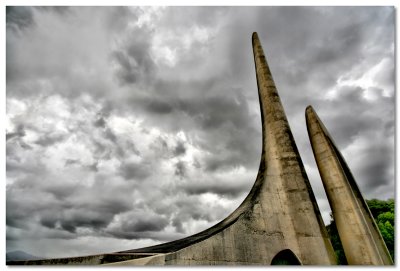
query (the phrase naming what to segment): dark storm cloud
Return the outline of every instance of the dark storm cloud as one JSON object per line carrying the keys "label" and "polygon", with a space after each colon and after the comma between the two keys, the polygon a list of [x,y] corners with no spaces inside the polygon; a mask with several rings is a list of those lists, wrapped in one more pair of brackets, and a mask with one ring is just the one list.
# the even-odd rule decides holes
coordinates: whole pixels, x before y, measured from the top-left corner
{"label": "dark storm cloud", "polygon": [[184,237],[183,235],[179,234],[171,233],[155,232],[149,231],[143,232],[139,232],[117,231],[107,231],[107,234],[115,238],[123,239],[128,240],[133,240],[148,239],[155,240],[158,242],[157,243],[170,241],[172,240],[176,240]]}
{"label": "dark storm cloud", "polygon": [[[110,86],[105,80],[99,80],[103,75],[82,72],[90,67],[107,71],[107,77],[113,76],[106,68],[111,65],[109,57],[112,53],[107,49],[105,53],[103,45],[125,30],[131,19],[137,18],[136,10],[118,7],[108,8],[109,12],[104,12],[106,8],[80,7],[70,7],[67,12],[53,12],[54,8],[39,8],[30,8],[35,16],[35,27],[31,28],[33,40],[28,43],[18,43],[18,35],[11,31],[7,32],[7,86],[13,90],[8,92],[8,96],[19,97],[35,96],[39,93],[52,95],[56,94],[64,96],[70,99],[80,98],[83,93],[89,94],[97,99],[104,97]],[[47,24],[51,21],[56,21],[61,23],[52,25],[52,31],[47,31]],[[134,69],[140,69],[136,60],[131,57]],[[15,7],[21,14],[24,7]],[[95,52],[96,57],[90,58],[91,52]],[[47,88],[43,88],[43,81],[47,84]],[[25,78],[22,83],[18,78]],[[134,37],[141,39],[133,32]],[[44,81],[38,80],[38,78],[45,78]],[[74,32],[74,39],[70,34]],[[138,55],[139,60],[143,59]],[[84,27],[77,24],[81,23]]]}
{"label": "dark storm cloud", "polygon": [[[246,122],[248,115],[247,104],[243,96],[238,95],[235,97],[227,97],[219,96],[209,97],[204,101],[203,106],[197,107],[195,114],[199,115],[199,118],[201,123],[201,127],[205,129],[215,129],[220,128],[223,124],[227,122],[231,122],[235,127],[241,127],[246,126]],[[236,102],[234,98],[238,98],[239,102]],[[225,110],[220,110],[222,108]]]}
{"label": "dark storm cloud", "polygon": [[[324,118],[325,123],[330,125],[328,129],[334,134],[335,141],[336,141],[340,144],[342,149],[352,142],[356,136],[359,136],[361,131],[371,128],[371,124],[378,125],[379,121],[375,115],[374,119],[368,118],[367,119],[366,112],[368,102],[362,97],[363,89],[359,87],[345,87],[340,89],[340,93],[341,97],[331,102],[325,102],[325,106],[329,107],[329,114],[327,114],[327,118]],[[352,107],[343,107],[343,100],[352,104]],[[340,108],[340,111],[336,110]]]}
{"label": "dark storm cloud", "polygon": [[133,163],[122,163],[121,168],[121,175],[127,180],[135,180],[142,181],[151,175],[152,170],[151,166],[147,164]]}
{"label": "dark storm cloud", "polygon": [[116,63],[118,67],[115,74],[121,85],[130,84],[134,84],[139,80],[141,81],[147,79],[147,77],[151,75],[154,70],[154,63],[150,55],[149,49],[151,44],[149,32],[151,33],[151,31],[143,31],[143,29],[137,27],[130,30],[128,34],[129,39],[122,44],[122,49],[115,51],[110,55],[115,64]]}
{"label": "dark storm cloud", "polygon": [[97,172],[98,172],[98,161],[94,162],[93,164],[87,165],[87,168],[92,171]]}
{"label": "dark storm cloud", "polygon": [[114,52],[112,56],[115,61],[119,64],[119,69],[116,76],[117,76],[121,83],[122,84],[126,84],[124,83],[130,84],[136,82],[138,75],[139,77],[139,72],[138,68],[132,66],[135,64],[133,64],[129,61],[129,57],[122,52],[118,51]]}
{"label": "dark storm cloud", "polygon": [[[122,139],[117,136],[110,127],[107,126],[106,122],[103,123],[102,117],[100,119],[96,120],[94,125],[101,129],[100,132],[99,137],[93,137],[91,140],[91,144],[94,149],[95,157],[97,161],[91,165],[91,168],[94,169],[99,160],[103,159],[107,160],[114,156],[120,160],[125,159],[127,155],[129,155],[133,153],[140,157],[140,152],[133,141],[130,139]],[[123,172],[126,168],[124,167]],[[99,125],[99,120],[101,121]]]}
{"label": "dark storm cloud", "polygon": [[105,23],[105,27],[114,30],[122,29],[126,28],[127,24],[130,23],[136,22],[141,14],[143,14],[143,11],[138,7],[133,7],[129,8],[121,6],[117,7],[110,7],[108,10]]}
{"label": "dark storm cloud", "polygon": [[26,214],[22,208],[9,208],[9,204],[7,204],[6,207],[6,225],[9,226],[16,228],[23,229],[28,229],[27,222],[25,219],[27,214]]}
{"label": "dark storm cloud", "polygon": [[[94,121],[93,124],[97,129],[98,127],[100,132],[101,138],[92,138],[92,143],[95,149],[95,153],[97,154],[97,159],[109,158],[113,155],[117,156],[118,159],[124,159],[127,154],[127,150],[129,150],[129,153],[135,153],[136,155],[140,155],[140,153],[137,149],[134,142],[130,140],[128,141],[124,141],[118,138],[111,128],[109,126],[106,119],[102,116]],[[97,165],[98,161],[89,166],[92,170],[97,170]],[[103,142],[103,138],[104,139],[108,140],[111,144]]]}
{"label": "dark storm cloud", "polygon": [[384,131],[383,136],[385,137],[389,137],[394,135],[395,133],[396,126],[395,125],[395,121],[393,118],[392,120],[388,120],[383,124],[384,128],[383,126]]}
{"label": "dark storm cloud", "polygon": [[105,132],[105,138],[106,138],[115,143],[116,141],[117,143],[117,138],[113,132],[109,129],[106,129]]}
{"label": "dark storm cloud", "polygon": [[57,222],[60,223],[61,228],[68,232],[75,233],[78,227],[86,227],[92,229],[97,230],[101,228],[105,228],[111,221],[113,217],[110,213],[93,212],[87,209],[83,211],[78,209],[68,213],[59,219]]}
{"label": "dark storm cloud", "polygon": [[[276,8],[265,8],[257,11],[260,27],[259,33],[276,83],[290,120],[290,115],[299,115],[307,105],[305,101],[300,102],[304,99],[311,103],[314,96],[321,97],[330,87],[334,86],[343,72],[362,64],[365,68],[377,61],[378,51],[385,48],[389,40],[393,38],[393,28],[380,29],[380,23],[393,20],[393,13],[388,12],[384,9],[366,8],[349,9],[345,8],[312,8],[278,7]],[[370,50],[364,50],[368,43]],[[273,42],[271,37],[279,42]],[[279,58],[269,56],[279,55]],[[316,19],[320,24],[315,25]],[[261,16],[266,13],[270,16]],[[297,23],[289,25],[292,21]],[[291,18],[290,23],[286,18]],[[363,13],[356,16],[359,12]]]}
{"label": "dark storm cloud", "polygon": [[98,167],[99,161],[95,161],[95,162],[91,164],[87,164],[85,165],[80,163],[80,161],[76,159],[66,159],[65,162],[64,166],[66,167],[71,166],[80,166],[85,168],[91,171],[98,172]]}
{"label": "dark storm cloud", "polygon": [[[6,205],[6,225],[11,227],[29,230],[29,225],[33,217],[34,212],[39,209],[43,208],[46,203],[47,203],[47,199],[43,198],[43,200],[35,205],[35,200],[37,201],[32,194],[26,194],[25,197],[22,197],[23,192],[32,191],[33,184],[28,182],[25,179],[25,184],[21,182],[14,186],[8,186],[6,192],[7,190]],[[39,194],[43,197],[43,192]]]}
{"label": "dark storm cloud", "polygon": [[[362,97],[363,89],[359,88],[352,88],[347,87],[340,89],[340,97],[331,102],[326,102],[325,104],[329,110],[329,112],[326,116],[325,120],[330,124],[329,128],[335,136],[335,140],[343,148],[352,143],[356,137],[367,137],[370,131],[375,131],[383,134],[388,129],[392,129],[394,124],[391,120],[394,115],[394,104],[392,98],[386,97],[379,97],[377,100],[369,101]],[[346,101],[347,105],[343,107],[343,101]],[[384,111],[380,110],[384,107]]]}
{"label": "dark storm cloud", "polygon": [[217,212],[213,213],[210,213],[208,209],[203,209],[201,203],[199,199],[192,196],[188,196],[180,199],[175,203],[175,207],[178,211],[177,217],[178,217],[182,220],[180,221],[185,221],[189,218],[196,220],[204,220],[208,222],[214,221],[216,215],[218,215]]}
{"label": "dark storm cloud", "polygon": [[[9,150],[13,151],[13,149],[7,146],[7,154],[8,158],[6,162],[7,170],[7,174],[8,174],[12,175],[13,173],[32,174],[33,176],[38,175],[45,175],[47,172],[46,168],[42,162],[40,161],[33,161],[29,160],[25,162],[18,156],[13,157],[12,153],[10,154]],[[19,144],[13,144],[13,146],[16,150],[19,146],[24,149],[26,149],[24,147]],[[30,182],[23,178],[21,178],[21,183],[25,185],[25,182],[29,183]],[[19,186],[19,183],[16,183],[15,186]],[[18,150],[14,152],[19,152]]]}
{"label": "dark storm cloud", "polygon": [[366,151],[363,158],[364,163],[361,164],[361,170],[363,174],[359,181],[364,191],[371,191],[381,186],[388,185],[391,181],[393,176],[393,172],[391,168],[393,165],[393,153],[392,146],[388,145],[374,146]]}
{"label": "dark storm cloud", "polygon": [[[89,191],[83,191],[86,189],[81,189],[80,193],[75,193],[74,197],[70,197],[75,201],[70,201],[70,203],[78,208],[82,208],[85,210],[91,210],[97,215],[112,216],[119,213],[127,211],[132,207],[131,200],[128,196],[132,189],[131,187],[119,187],[115,189],[109,188],[110,192],[115,194],[110,194],[102,192],[107,188],[107,184],[103,184],[95,188],[85,188]],[[118,194],[125,196],[124,198],[117,197],[116,194]],[[82,197],[87,194],[87,199]],[[95,193],[88,193],[93,192]]]}
{"label": "dark storm cloud", "polygon": [[98,230],[104,228],[109,224],[113,217],[113,215],[109,213],[96,212],[90,209],[83,210],[77,209],[71,209],[67,211],[57,214],[44,212],[43,216],[40,219],[40,224],[48,228],[54,228],[59,227],[59,229],[72,233],[76,233],[76,229],[79,227],[89,228],[91,229]]}
{"label": "dark storm cloud", "polygon": [[[255,123],[247,121],[253,117],[250,114],[247,102],[239,90],[235,90],[228,96],[221,96],[199,97],[196,99],[188,99],[171,102],[177,105],[168,107],[177,109],[170,118],[165,118],[164,124],[169,124],[168,129],[182,129],[186,124],[190,127],[192,126],[201,128],[200,138],[195,141],[196,145],[200,145],[202,149],[212,152],[213,156],[204,161],[208,170],[214,171],[221,167],[228,167],[232,166],[257,164],[258,156],[252,154],[257,151],[258,144],[249,144],[247,140],[250,134],[255,140],[261,142],[261,134]],[[214,87],[216,93],[227,92],[229,90],[220,89]],[[183,120],[176,123],[175,119]],[[229,152],[228,156],[224,152]]]}
{"label": "dark storm cloud", "polygon": [[167,103],[163,101],[160,101],[152,100],[147,107],[147,110],[151,112],[153,112],[157,114],[167,114],[173,111],[173,107]]}
{"label": "dark storm cloud", "polygon": [[23,29],[30,26],[34,23],[34,18],[32,10],[32,7],[19,7],[7,6],[6,9],[6,27],[11,29],[15,31],[19,29]]}
{"label": "dark storm cloud", "polygon": [[[162,203],[162,201],[158,201],[151,205],[153,209],[160,217],[168,216],[170,220],[171,225],[174,226],[178,233],[185,233],[186,237],[190,232],[187,227],[187,223],[191,221],[197,221],[199,220],[206,223],[211,226],[219,221],[225,217],[227,211],[226,207],[221,204],[211,205],[207,204],[205,205],[201,198],[197,195],[185,195],[186,193],[180,192],[178,197],[176,197],[172,204],[167,205]],[[181,191],[178,186],[172,194],[176,194],[176,191]],[[198,230],[206,229],[204,227]]]}
{"label": "dark storm cloud", "polygon": [[185,233],[185,231],[182,224],[182,219],[178,217],[175,217],[172,221],[172,226],[174,226],[177,232],[180,233]]}
{"label": "dark storm cloud", "polygon": [[106,123],[103,117],[101,117],[95,121],[94,124],[95,127],[100,127],[104,128],[106,124]]}
{"label": "dark storm cloud", "polygon": [[[64,227],[60,226],[60,225],[59,221],[57,217],[52,216],[46,217],[46,216],[40,218],[40,224],[45,227],[50,229],[54,229],[57,227],[62,229],[62,230],[66,229]],[[72,228],[68,228],[68,226],[65,227],[69,229],[67,231],[70,233],[74,233],[75,231],[75,229],[72,230]]]}
{"label": "dark storm cloud", "polygon": [[47,147],[54,144],[62,141],[66,139],[67,137],[66,135],[48,134],[43,136],[34,142],[34,143],[42,146],[43,147]]}
{"label": "dark storm cloud", "polygon": [[168,224],[169,224],[169,220],[162,216],[156,215],[148,212],[144,213],[143,211],[137,211],[133,213],[130,213],[127,217],[119,218],[123,221],[116,227],[111,228],[106,230],[106,233],[112,235],[113,237],[127,239],[131,240],[134,239],[152,238],[153,239],[162,241],[163,240],[170,240],[167,235],[161,233]]}
{"label": "dark storm cloud", "polygon": [[36,7],[37,9],[51,12],[55,12],[60,14],[62,15],[70,11],[70,7],[64,6],[42,6],[40,7]]}
{"label": "dark storm cloud", "polygon": [[15,132],[6,133],[6,141],[10,140],[15,137],[19,137],[17,138],[24,137],[26,135],[24,127],[24,125],[20,124],[17,127],[17,128]]}
{"label": "dark storm cloud", "polygon": [[244,183],[239,183],[231,182],[228,184],[224,183],[212,182],[214,183],[198,182],[195,184],[191,184],[184,187],[184,188],[187,193],[195,195],[196,194],[212,193],[218,195],[220,195],[233,198],[247,192],[248,185]]}
{"label": "dark storm cloud", "polygon": [[[36,182],[36,186],[30,188],[27,181],[25,186],[21,181],[15,186],[8,189],[7,206],[7,225],[11,227],[33,229],[31,224],[26,224],[37,219],[41,225],[50,228],[54,228],[76,234],[78,228],[87,228],[93,231],[101,231],[105,229],[117,214],[128,211],[131,207],[129,199],[126,195],[131,190],[125,188],[121,190],[112,188],[108,189],[112,194],[104,193],[104,183],[97,183],[97,186],[92,188],[82,187],[75,185],[58,185],[52,182],[42,183]],[[34,194],[38,194],[38,190],[42,200],[35,202]],[[32,195],[18,196],[30,190],[33,194]],[[116,194],[125,196],[121,198],[114,197]],[[51,231],[47,234],[51,235]]]}
{"label": "dark storm cloud", "polygon": [[[220,156],[215,155],[212,157],[205,159],[205,170],[213,172],[219,169],[223,170],[228,168],[232,166],[236,167],[240,165],[237,160],[238,160],[237,157],[229,155],[224,154],[222,155],[218,155]],[[225,158],[228,158],[225,156],[229,156],[229,160]]]}
{"label": "dark storm cloud", "polygon": [[110,148],[106,147],[108,146],[104,144],[95,139],[93,139],[92,142],[91,142],[94,148],[94,154],[98,157],[108,157],[111,155],[111,151]]}
{"label": "dark storm cloud", "polygon": [[129,224],[125,224],[122,229],[128,232],[137,232],[156,231],[160,231],[164,229],[168,223],[168,220],[164,218],[158,217],[143,217],[145,218],[140,218],[136,221],[133,222]]}
{"label": "dark storm cloud", "polygon": [[79,164],[79,160],[77,159],[66,159],[65,162],[65,166],[73,165],[75,164]]}
{"label": "dark storm cloud", "polygon": [[184,143],[180,141],[179,141],[176,146],[174,150],[174,155],[177,156],[184,155],[186,152],[186,148]]}
{"label": "dark storm cloud", "polygon": [[184,162],[180,161],[178,161],[175,165],[175,175],[176,175],[182,178],[183,177],[185,177],[186,173],[186,167]]}
{"label": "dark storm cloud", "polygon": [[[63,185],[57,184],[59,185],[48,186],[45,188],[44,189],[44,190],[54,196],[57,200],[64,201],[74,193],[76,193],[79,188],[76,186],[68,185]],[[71,206],[71,204],[67,204],[63,207]],[[73,163],[77,163],[79,162],[75,162]]]}

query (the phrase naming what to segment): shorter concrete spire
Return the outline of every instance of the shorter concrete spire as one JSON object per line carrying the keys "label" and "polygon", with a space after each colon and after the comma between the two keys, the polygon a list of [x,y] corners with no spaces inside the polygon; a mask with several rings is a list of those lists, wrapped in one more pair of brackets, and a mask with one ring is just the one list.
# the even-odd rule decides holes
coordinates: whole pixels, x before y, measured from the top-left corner
{"label": "shorter concrete spire", "polygon": [[307,129],[315,158],[320,174],[331,208],[348,263],[352,265],[391,265],[393,262],[386,246],[377,226],[361,193],[345,161],[325,127],[311,106],[308,106],[306,110],[306,117]]}

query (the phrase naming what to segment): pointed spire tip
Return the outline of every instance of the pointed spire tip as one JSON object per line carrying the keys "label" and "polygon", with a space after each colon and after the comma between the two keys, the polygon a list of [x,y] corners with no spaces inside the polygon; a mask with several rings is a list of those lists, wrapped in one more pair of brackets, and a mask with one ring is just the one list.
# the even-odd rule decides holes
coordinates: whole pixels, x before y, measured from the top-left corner
{"label": "pointed spire tip", "polygon": [[316,118],[316,114],[312,106],[310,105],[309,105],[306,107],[305,114],[307,126],[308,128],[308,123],[310,119],[312,119]]}
{"label": "pointed spire tip", "polygon": [[310,114],[315,113],[315,112],[314,108],[310,105],[307,106],[305,111],[306,115]]}
{"label": "pointed spire tip", "polygon": [[258,40],[258,36],[257,32],[253,32],[252,37],[252,41],[254,45],[254,41],[257,40]]}

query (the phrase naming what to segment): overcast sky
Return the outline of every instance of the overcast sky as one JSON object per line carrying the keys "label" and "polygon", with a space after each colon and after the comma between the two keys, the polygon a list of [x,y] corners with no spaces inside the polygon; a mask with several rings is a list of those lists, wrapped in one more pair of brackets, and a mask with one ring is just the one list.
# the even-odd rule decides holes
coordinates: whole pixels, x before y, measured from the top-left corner
{"label": "overcast sky", "polygon": [[251,32],[258,32],[293,133],[325,221],[329,222],[329,207],[312,153],[305,124],[304,112],[307,105],[312,105],[336,142],[350,167],[365,198],[394,198],[394,9],[390,7],[320,8],[306,7],[196,8],[86,7],[60,8],[18,7],[6,9],[6,162],[7,178],[6,197],[7,251],[20,250],[43,257],[66,257],[130,249],[181,238],[208,228],[223,219],[241,203],[255,181],[261,154],[261,121],[251,43]]}

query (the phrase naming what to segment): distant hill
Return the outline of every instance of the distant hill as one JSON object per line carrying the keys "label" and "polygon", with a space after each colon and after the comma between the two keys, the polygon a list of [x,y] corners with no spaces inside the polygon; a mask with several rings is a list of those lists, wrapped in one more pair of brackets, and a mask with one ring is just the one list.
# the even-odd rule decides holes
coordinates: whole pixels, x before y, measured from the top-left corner
{"label": "distant hill", "polygon": [[21,251],[14,251],[10,252],[7,252],[6,255],[6,262],[11,261],[17,261],[30,260],[43,259],[43,258],[28,254],[28,253]]}

